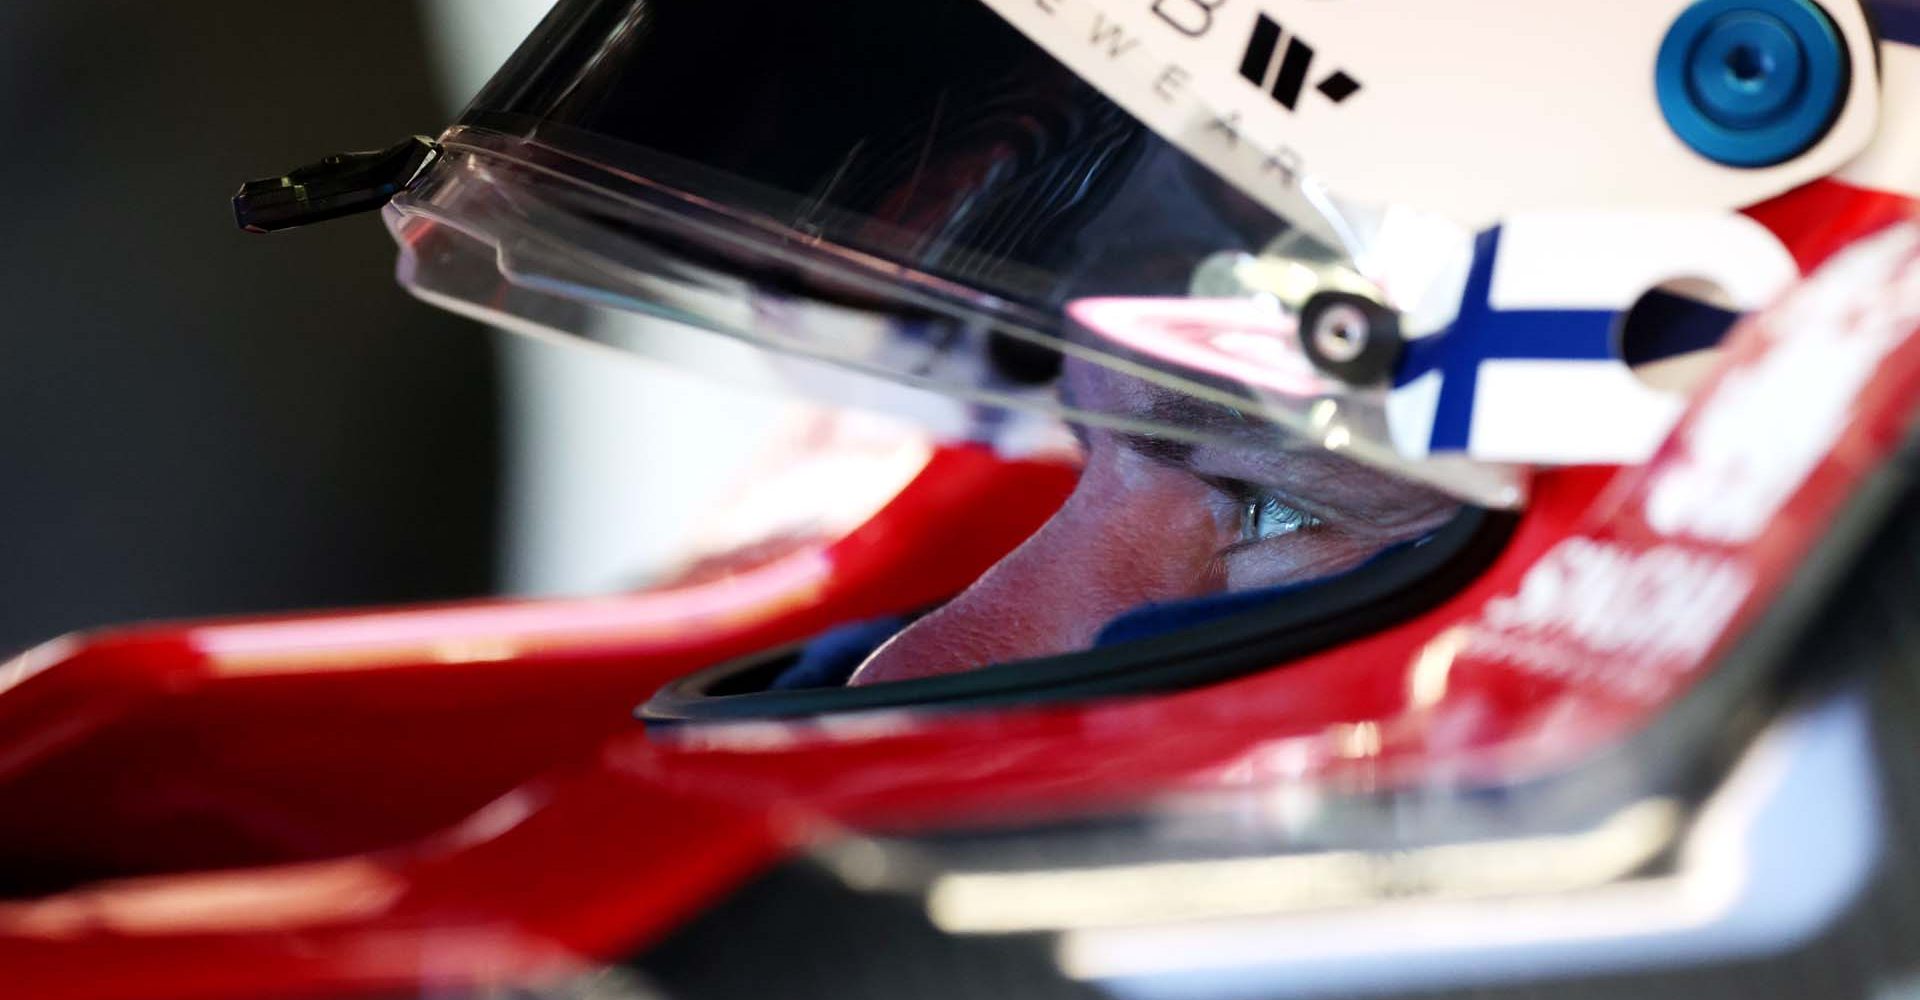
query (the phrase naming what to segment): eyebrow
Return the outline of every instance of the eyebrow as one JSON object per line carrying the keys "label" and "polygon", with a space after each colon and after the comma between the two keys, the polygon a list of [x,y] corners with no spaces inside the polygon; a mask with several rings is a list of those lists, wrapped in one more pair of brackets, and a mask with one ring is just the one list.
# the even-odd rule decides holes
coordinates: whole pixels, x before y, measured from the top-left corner
{"label": "eyebrow", "polygon": [[[1258,432],[1280,433],[1278,428],[1241,410],[1192,396],[1174,389],[1141,380],[1147,396],[1146,405],[1134,417],[1157,424],[1228,441],[1240,441],[1250,445],[1256,443],[1246,439]],[[1158,463],[1178,468],[1189,468],[1197,445],[1191,441],[1131,431],[1116,431],[1115,435],[1124,447]],[[1289,450],[1279,440],[1259,443],[1280,451]]]}
{"label": "eyebrow", "polygon": [[1212,437],[1243,438],[1250,432],[1265,430],[1279,430],[1273,425],[1239,409],[1193,396],[1165,386],[1144,382],[1149,394],[1149,400],[1143,415],[1156,423],[1206,432]]}
{"label": "eyebrow", "polygon": [[[1088,426],[1099,426],[1101,415],[1123,421],[1133,428],[1107,425],[1104,429],[1125,449],[1166,467],[1191,472],[1196,449],[1210,445],[1268,453],[1273,459],[1320,453],[1322,449],[1275,423],[1247,411],[1138,375],[1120,371],[1084,358],[1081,362],[1091,366],[1086,373],[1108,388],[1113,397],[1106,407],[1087,405],[1073,377],[1062,377],[1057,384],[1058,401],[1069,411],[1069,426],[1084,448],[1089,445]],[[1144,425],[1168,428],[1178,434],[1161,434],[1136,429]],[[1071,410],[1084,414],[1080,421],[1071,418]]]}
{"label": "eyebrow", "polygon": [[1094,376],[1102,380],[1126,380],[1131,392],[1109,401],[1110,410],[1087,406],[1070,377],[1058,382],[1058,399],[1067,409],[1087,415],[1068,424],[1086,447],[1089,429],[1101,426],[1101,414],[1132,426],[1155,425],[1179,431],[1182,436],[1158,435],[1120,426],[1103,427],[1117,445],[1156,464],[1188,474],[1217,487],[1235,483],[1278,494],[1289,504],[1320,517],[1336,510],[1366,523],[1385,524],[1394,520],[1383,515],[1422,503],[1420,496],[1399,491],[1388,497],[1363,488],[1357,496],[1347,489],[1370,485],[1353,477],[1381,477],[1458,507],[1459,501],[1442,497],[1434,489],[1326,448],[1317,441],[1258,415],[1257,406],[1250,412],[1144,378],[1094,364]]}

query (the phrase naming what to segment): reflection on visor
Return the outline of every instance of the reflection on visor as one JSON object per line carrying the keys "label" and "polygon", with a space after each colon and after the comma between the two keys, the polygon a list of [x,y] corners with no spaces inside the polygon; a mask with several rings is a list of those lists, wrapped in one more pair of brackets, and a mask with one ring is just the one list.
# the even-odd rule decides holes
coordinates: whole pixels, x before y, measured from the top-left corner
{"label": "reflection on visor", "polygon": [[[785,353],[980,402],[1062,412],[1084,423],[1196,443],[1216,436],[1217,421],[1169,420],[1137,412],[1064,405],[1051,388],[1064,356],[1233,412],[1243,444],[1262,433],[1272,446],[1312,443],[1495,507],[1522,501],[1515,470],[1463,462],[1400,460],[1381,393],[1400,339],[1434,332],[1450,320],[1471,251],[1471,235],[1404,212],[1352,212],[1303,180],[1292,198],[1257,202],[1145,126],[977,0],[851,0],[802,10],[770,0],[563,0],[446,137],[449,159],[395,206],[402,234],[429,218],[479,241],[473,255],[522,292],[664,317]],[[1300,378],[1301,355],[1337,380]],[[445,266],[412,264],[418,286]],[[575,316],[554,328],[594,337]]]}
{"label": "reflection on visor", "polygon": [[[1188,296],[1237,237],[1219,214],[1195,215],[1207,204],[1245,210],[1219,190],[1167,187],[1192,165],[1164,146],[1145,159],[1083,231],[1103,234],[1102,250],[1047,280],[1060,309],[1040,309],[823,240],[803,239],[759,212],[720,205],[587,163],[542,144],[464,128],[446,136],[446,159],[389,210],[406,255],[403,278],[421,294],[515,315],[542,328],[607,342],[627,326],[594,322],[606,312],[646,314],[715,332],[754,346],[982,404],[1063,414],[1081,423],[1190,443],[1220,441],[1227,426],[1236,448],[1295,447],[1305,441],[1490,506],[1512,506],[1520,498],[1510,469],[1463,462],[1403,462],[1390,446],[1381,393],[1318,376],[1301,355],[1294,308],[1256,283],[1234,297],[1202,299]],[[1051,378],[1061,357],[1141,381],[1195,403],[1179,410],[1064,402]],[[856,404],[885,390],[866,389],[848,398],[846,379],[829,379],[834,402]],[[656,334],[618,337],[619,346],[642,353],[677,353],[655,349]],[[1260,280],[1260,257],[1239,271]],[[1195,418],[1210,411],[1231,413],[1232,420]]]}

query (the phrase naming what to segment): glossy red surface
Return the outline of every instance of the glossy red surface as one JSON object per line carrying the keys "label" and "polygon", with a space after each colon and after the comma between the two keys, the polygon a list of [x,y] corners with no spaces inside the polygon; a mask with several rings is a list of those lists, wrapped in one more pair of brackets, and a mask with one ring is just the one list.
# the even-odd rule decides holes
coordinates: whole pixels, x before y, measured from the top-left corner
{"label": "glossy red surface", "polygon": [[1035,528],[1070,489],[1075,471],[1055,462],[1001,462],[978,448],[944,449],[877,517],[842,539],[802,544],[761,565],[737,566],[710,582],[628,597],[532,603],[497,602],[265,620],[139,627],[59,640],[26,655],[0,675],[0,870],[25,883],[5,887],[15,895],[106,877],[313,859],[401,843],[452,823],[500,793],[558,763],[588,755],[609,735],[634,728],[629,711],[667,679],[699,666],[803,638],[836,621],[921,607],[960,588]]}
{"label": "glossy red surface", "polygon": [[[1475,630],[1495,629],[1489,602],[1514,598],[1544,555],[1574,536],[1638,552],[1665,543],[1643,513],[1660,478],[1695,458],[1686,438],[1729,390],[1723,378],[1653,464],[1622,472],[1571,470],[1542,475],[1517,535],[1487,575],[1440,606],[1385,633],[1238,680],[1169,696],[1047,708],[690,727],[661,738],[638,730],[626,713],[661,682],[695,667],[802,637],[834,621],[923,605],[957,590],[1040,522],[1071,486],[1072,469],[946,449],[885,510],[850,535],[665,591],[600,601],[480,605],[122,630],[43,648],[0,673],[0,866],[25,881],[0,908],[0,961],[11,995],[58,998],[336,996],[383,988],[444,987],[561,972],[648,942],[768,863],[840,828],[956,825],[1131,803],[1191,790],[1258,791],[1301,781],[1338,789],[1468,778],[1500,782],[1562,768],[1631,735],[1706,669],[1710,656],[1662,660],[1659,684],[1620,685],[1603,650],[1566,629],[1529,634],[1577,669],[1546,673],[1474,646]],[[1760,541],[1687,546],[1737,565],[1747,583],[1732,622],[1761,613],[1863,478],[1890,453],[1920,397],[1920,335],[1907,329],[1854,399],[1854,419],[1829,443]],[[1755,210],[1778,231],[1804,235],[1808,262],[1836,247],[1827,195],[1817,191]],[[1742,332],[1734,366],[1766,357],[1765,318]],[[1855,237],[1883,212],[1868,205],[1853,222]]]}

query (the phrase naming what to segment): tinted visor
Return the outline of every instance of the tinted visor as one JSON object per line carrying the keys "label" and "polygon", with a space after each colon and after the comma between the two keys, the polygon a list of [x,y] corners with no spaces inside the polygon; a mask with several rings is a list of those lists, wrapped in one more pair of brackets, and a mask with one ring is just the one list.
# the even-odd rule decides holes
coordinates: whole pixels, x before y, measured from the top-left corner
{"label": "tinted visor", "polygon": [[[1315,368],[1297,337],[1301,309],[1315,290],[1391,302],[1355,257],[1364,240],[1329,241],[1327,232],[1378,232],[1310,208],[1283,214],[1248,197],[1150,131],[975,0],[798,4],[753,0],[563,0],[445,138],[449,155],[391,209],[408,285],[437,302],[644,351],[661,333],[637,333],[608,313],[660,316],[777,352],[979,402],[1045,409],[1088,423],[1184,441],[1230,439],[1238,448],[1321,446],[1492,506],[1519,502],[1513,470],[1461,462],[1402,462],[1388,441],[1384,384],[1356,387]],[[1141,383],[1141,392],[1061,394],[1063,359]],[[804,377],[846,396],[846,380],[815,372]]]}
{"label": "tinted visor", "polygon": [[[555,145],[637,170],[656,182],[1027,305],[1059,306],[1065,283],[1092,254],[1090,225],[1121,190],[1131,170],[1158,143],[1127,115],[974,0],[931,0],[909,4],[853,0],[830,3],[567,0],[474,102],[463,122],[518,133],[530,129]],[[1258,240],[1272,220],[1211,210],[1207,224],[1213,239]],[[1184,275],[1171,268],[1169,290],[1184,291]]]}

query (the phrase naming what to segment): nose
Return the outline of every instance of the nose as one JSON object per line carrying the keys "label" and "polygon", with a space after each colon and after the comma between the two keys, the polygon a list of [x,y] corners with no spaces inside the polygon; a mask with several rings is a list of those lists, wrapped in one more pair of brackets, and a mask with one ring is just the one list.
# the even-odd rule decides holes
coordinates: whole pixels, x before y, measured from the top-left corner
{"label": "nose", "polygon": [[1197,596],[1220,588],[1214,557],[1221,527],[1204,485],[1127,453],[1095,448],[1072,496],[1045,526],[958,596],[895,636],[860,667],[850,683],[861,684],[934,676],[986,665],[1085,649],[1105,622],[1140,604]]}

